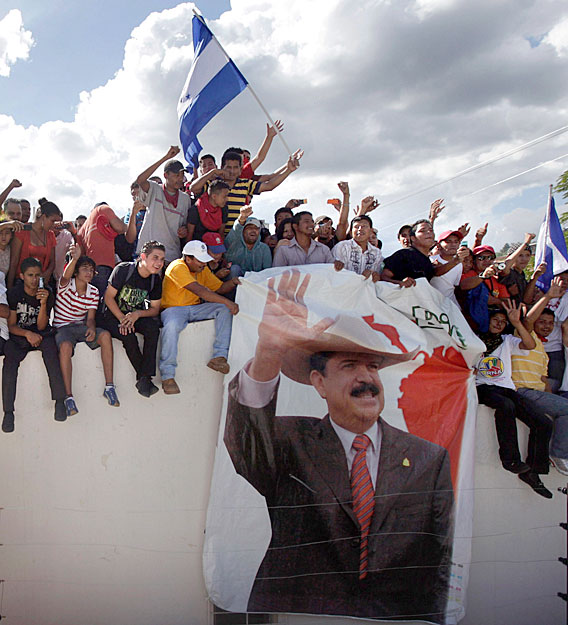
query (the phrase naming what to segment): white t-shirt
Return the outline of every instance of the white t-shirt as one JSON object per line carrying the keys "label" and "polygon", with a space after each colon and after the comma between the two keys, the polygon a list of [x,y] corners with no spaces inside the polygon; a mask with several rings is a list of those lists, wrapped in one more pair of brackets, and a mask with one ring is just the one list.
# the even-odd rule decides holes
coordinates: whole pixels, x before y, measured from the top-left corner
{"label": "white t-shirt", "polygon": [[344,268],[360,275],[367,269],[373,272],[379,272],[381,268],[382,258],[382,253],[378,248],[368,243],[367,249],[364,253],[362,249],[353,239],[338,242],[333,248],[332,252],[334,259],[343,262],[345,266]]}
{"label": "white t-shirt", "polygon": [[553,330],[544,343],[545,352],[563,351],[563,347],[561,326],[562,322],[568,318],[568,291],[560,298],[554,298],[549,301],[547,308],[553,310],[555,314],[554,326]]}
{"label": "white t-shirt", "polygon": [[503,340],[500,346],[496,349],[488,356],[482,356],[478,362],[476,369],[476,385],[487,384],[517,390],[512,379],[512,372],[511,355],[528,355],[530,350],[526,350],[519,348],[521,339],[512,335],[507,334],[502,336]]}
{"label": "white t-shirt", "polygon": [[190,204],[190,196],[184,192],[179,191],[177,207],[169,203],[162,186],[152,181],[148,181],[150,186],[148,193],[139,192],[140,198],[147,208],[146,214],[138,238],[137,250],[138,255],[144,243],[154,240],[158,241],[166,247],[165,257],[168,263],[181,257],[180,241],[177,232],[180,227],[187,224],[187,217]]}
{"label": "white t-shirt", "polygon": [[[429,283],[457,305],[459,305],[455,295],[455,287],[459,285],[462,276],[463,268],[463,264],[460,262],[446,273],[440,276],[434,276]],[[431,262],[437,261],[441,264],[447,264],[449,261],[443,259],[441,255],[437,254],[430,257]]]}

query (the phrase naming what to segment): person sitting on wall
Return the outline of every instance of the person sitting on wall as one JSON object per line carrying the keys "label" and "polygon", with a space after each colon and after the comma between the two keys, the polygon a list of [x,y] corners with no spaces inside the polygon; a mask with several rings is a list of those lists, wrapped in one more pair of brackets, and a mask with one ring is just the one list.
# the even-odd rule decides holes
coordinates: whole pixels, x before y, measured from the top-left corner
{"label": "person sitting on wall", "polygon": [[42,266],[40,261],[31,257],[23,260],[20,267],[20,277],[22,282],[8,290],[7,298],[10,311],[8,322],[10,336],[4,347],[4,359],[2,373],[2,394],[4,415],[1,429],[5,432],[13,432],[15,419],[14,408],[19,365],[31,350],[40,350],[48,374],[52,398],[55,402],[55,410],[54,417],[56,421],[65,421],[67,417],[64,401],[65,391],[53,329],[49,323],[49,317],[54,305],[54,294],[43,285]]}
{"label": "person sitting on wall", "polygon": [[56,342],[59,349],[59,359],[66,392],[65,405],[67,417],[77,414],[78,410],[72,391],[72,358],[76,343],[84,342],[92,349],[101,348],[101,357],[105,379],[103,395],[111,406],[116,407],[120,406],[113,380],[113,347],[110,333],[96,326],[95,317],[99,301],[98,290],[91,284],[96,268],[95,261],[87,256],[81,256],[81,248],[77,245],[72,245],[69,251],[70,259],[58,283],[53,325],[57,329]]}
{"label": "person sitting on wall", "polygon": [[[518,475],[519,479],[526,483],[536,492],[546,498],[552,498],[552,494],[540,480],[539,475],[549,473],[549,442],[552,431],[552,426],[550,420],[533,410],[532,403],[516,391],[512,378],[511,356],[515,354],[525,356],[536,347],[535,340],[521,322],[521,309],[504,301],[503,308],[489,310],[489,330],[479,335],[487,347],[476,366],[476,383],[479,402],[495,410],[495,422],[499,447],[499,455],[504,469]],[[530,431],[526,462],[522,461],[519,449],[516,420],[517,418],[528,426]],[[518,335],[504,334],[508,321],[513,325]]]}
{"label": "person sitting on wall", "polygon": [[239,281],[237,277],[224,282],[215,277],[206,264],[214,259],[207,253],[207,245],[201,241],[189,241],[184,247],[181,258],[171,263],[166,270],[163,290],[161,319],[163,324],[160,361],[159,366],[162,379],[162,387],[165,394],[176,394],[181,392],[175,380],[179,335],[188,323],[209,319],[215,319],[215,338],[212,357],[207,364],[209,368],[224,374],[230,372],[227,360],[230,342],[232,325],[232,316],[238,314],[239,306],[222,295],[234,290]]}
{"label": "person sitting on wall", "polygon": [[[124,262],[116,266],[110,277],[104,300],[106,307],[101,326],[110,332],[111,336],[121,341],[128,357],[136,373],[136,388],[142,396],[149,397],[158,391],[151,378],[155,375],[157,346],[160,332],[158,320],[162,290],[161,274],[165,260],[165,246],[156,241],[148,241],[142,246],[139,258],[136,262]],[[141,353],[136,333],[142,334],[144,338],[143,350]]]}

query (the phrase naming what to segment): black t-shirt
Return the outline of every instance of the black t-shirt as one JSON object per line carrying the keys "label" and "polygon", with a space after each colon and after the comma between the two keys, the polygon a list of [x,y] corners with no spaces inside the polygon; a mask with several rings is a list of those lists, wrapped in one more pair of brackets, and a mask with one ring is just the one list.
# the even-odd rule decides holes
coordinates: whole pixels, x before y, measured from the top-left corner
{"label": "black t-shirt", "polygon": [[[145,278],[140,275],[137,263],[124,262],[117,265],[112,272],[109,278],[109,284],[117,290],[118,292],[115,298],[118,306],[122,312],[126,314],[135,310],[143,310],[147,309],[146,301],[160,300],[162,293],[162,281],[160,276],[155,274]],[[107,310],[107,314],[113,316],[111,312]]]}
{"label": "black t-shirt", "polygon": [[498,282],[506,286],[509,291],[511,297],[515,302],[520,303],[523,301],[528,282],[525,276],[524,272],[511,268],[510,272],[507,276],[499,277]]}
{"label": "black t-shirt", "polygon": [[393,274],[393,279],[401,282],[404,278],[409,277],[416,279],[425,277],[429,282],[434,275],[434,267],[431,262],[430,258],[415,248],[405,248],[398,251],[385,259],[385,269],[389,269]]}
{"label": "black t-shirt", "polygon": [[[194,205],[189,208],[188,213],[188,223],[194,225],[195,229],[193,235],[193,240],[201,240],[204,234],[209,231],[202,223],[199,214],[197,206]],[[222,208],[222,218],[223,224],[226,224],[228,217],[228,209],[226,206]]]}
{"label": "black t-shirt", "polygon": [[[25,292],[24,284],[21,282],[7,291],[7,299],[10,310],[15,311],[17,318],[17,325],[21,328],[35,332],[39,332],[37,322],[40,310],[40,301],[35,297],[30,295]],[[48,287],[45,287],[49,292],[47,303],[47,312],[49,317],[54,305],[54,295]],[[42,332],[50,329],[49,323],[48,326]]]}

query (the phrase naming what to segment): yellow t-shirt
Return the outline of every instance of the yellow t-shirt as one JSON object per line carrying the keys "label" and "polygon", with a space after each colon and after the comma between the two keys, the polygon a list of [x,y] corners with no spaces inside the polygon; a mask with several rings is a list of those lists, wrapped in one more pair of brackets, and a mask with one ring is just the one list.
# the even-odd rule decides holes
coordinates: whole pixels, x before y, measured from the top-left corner
{"label": "yellow t-shirt", "polygon": [[222,283],[211,271],[207,266],[200,273],[191,273],[183,258],[176,260],[169,264],[166,270],[163,285],[161,305],[163,309],[174,306],[183,306],[196,305],[202,302],[196,294],[185,288],[190,283],[195,282],[216,292],[220,287]]}
{"label": "yellow t-shirt", "polygon": [[528,351],[527,355],[511,355],[512,371],[512,378],[514,383],[517,388],[528,388],[540,391],[544,391],[546,387],[544,382],[542,381],[541,376],[547,376],[548,360],[548,356],[545,351],[543,344],[534,331],[530,335],[535,339],[536,347],[532,350]]}

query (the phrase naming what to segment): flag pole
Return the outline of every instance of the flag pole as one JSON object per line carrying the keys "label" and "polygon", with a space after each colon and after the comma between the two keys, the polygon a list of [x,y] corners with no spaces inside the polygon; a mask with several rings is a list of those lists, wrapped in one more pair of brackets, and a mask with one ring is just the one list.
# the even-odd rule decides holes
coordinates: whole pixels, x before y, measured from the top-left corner
{"label": "flag pole", "polygon": [[548,246],[548,242],[550,225],[551,211],[551,202],[553,186],[551,183],[549,186],[549,193],[547,205],[546,216],[546,220],[547,226],[545,232],[545,250]]}
{"label": "flag pole", "polygon": [[[284,146],[290,157],[292,157],[292,152],[286,141],[272,119],[269,113],[247,80],[247,88],[255,99],[269,121],[271,126],[275,129],[276,133]],[[232,63],[232,60],[227,53],[215,35],[207,25],[202,15],[193,7],[192,9],[194,14],[206,27],[210,31],[213,38],[228,61]]]}

